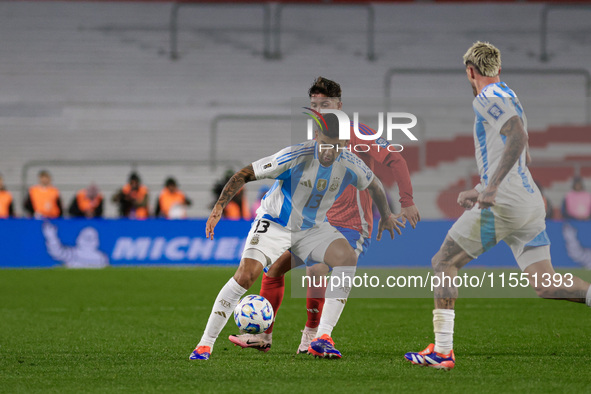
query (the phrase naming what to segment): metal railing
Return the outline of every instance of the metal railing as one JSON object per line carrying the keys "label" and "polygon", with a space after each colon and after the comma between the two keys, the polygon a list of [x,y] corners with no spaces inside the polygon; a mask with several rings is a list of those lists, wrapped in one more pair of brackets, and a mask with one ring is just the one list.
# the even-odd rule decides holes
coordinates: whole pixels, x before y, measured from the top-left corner
{"label": "metal railing", "polygon": [[[293,119],[292,115],[281,114],[275,115],[238,114],[223,114],[217,116],[211,121],[210,130],[210,136],[209,163],[212,170],[217,168],[220,163],[217,157],[218,132],[220,123],[226,121],[247,121],[251,122],[256,121],[289,121]],[[423,142],[418,145],[419,149],[418,161],[420,170],[426,168],[426,148],[424,143],[425,131],[425,122],[423,118],[417,115],[417,122],[416,129],[413,129],[413,133]]]}
{"label": "metal railing", "polygon": [[[503,70],[503,75],[510,74],[533,75],[558,75],[562,76],[571,75],[579,75],[584,77],[585,81],[585,92],[586,96],[585,111],[586,124],[591,124],[591,74],[588,69],[580,68],[562,68],[550,69],[528,68],[512,68],[507,70]],[[391,98],[391,90],[392,80],[394,76],[403,74],[410,75],[455,75],[462,76],[464,72],[462,68],[391,68],[387,70],[384,79],[384,96],[386,104],[389,108],[389,102]]]}
{"label": "metal railing", "polygon": [[587,4],[579,4],[574,3],[570,4],[548,4],[544,5],[541,15],[540,26],[540,61],[545,62],[549,61],[549,56],[547,51],[548,31],[548,17],[550,12],[561,9],[562,10],[578,10],[582,9],[586,10],[591,11],[591,5]]}
{"label": "metal railing", "polygon": [[218,129],[220,123],[226,121],[246,121],[250,122],[255,121],[283,121],[292,119],[292,115],[282,114],[274,115],[252,114],[223,114],[215,117],[210,124],[210,135],[209,164],[211,169],[215,169],[221,161],[217,159]]}
{"label": "metal railing", "polygon": [[375,11],[373,6],[371,3],[345,4],[341,3],[335,4],[328,1],[324,3],[279,3],[275,5],[274,20],[274,26],[273,30],[274,36],[274,50],[272,56],[273,58],[278,59],[282,57],[281,52],[281,23],[283,11],[286,8],[294,8],[313,7],[320,6],[324,7],[329,6],[337,6],[340,8],[348,7],[349,8],[364,8],[367,12],[367,31],[366,36],[367,42],[366,55],[367,61],[373,61],[376,59],[375,50]]}
{"label": "metal railing", "polygon": [[247,6],[257,6],[263,8],[263,19],[262,23],[263,41],[263,56],[267,59],[280,59],[282,56],[281,49],[282,17],[284,9],[298,7],[337,6],[340,8],[364,8],[367,12],[367,36],[366,58],[370,61],[376,60],[375,49],[375,11],[372,3],[333,3],[329,1],[316,3],[280,2],[254,2],[250,3],[244,2],[237,3],[227,2],[204,1],[188,2],[176,2],[172,4],[169,22],[169,55],[171,60],[179,59],[178,48],[179,11],[181,7],[188,6],[224,6],[228,7]]}
{"label": "metal railing", "polygon": [[186,6],[227,6],[255,6],[263,8],[263,20],[262,24],[263,38],[263,56],[266,58],[271,58],[271,4],[267,2],[255,3],[240,3],[238,4],[229,2],[227,3],[200,1],[198,2],[176,2],[172,4],[169,25],[169,36],[170,48],[169,55],[171,60],[175,60],[178,59],[178,16],[180,8]]}

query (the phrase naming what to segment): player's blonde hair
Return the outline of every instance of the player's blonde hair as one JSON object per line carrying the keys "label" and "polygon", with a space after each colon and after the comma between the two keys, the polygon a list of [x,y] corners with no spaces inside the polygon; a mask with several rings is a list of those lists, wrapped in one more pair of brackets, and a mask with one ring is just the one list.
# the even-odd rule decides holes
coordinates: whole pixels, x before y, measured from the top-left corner
{"label": "player's blonde hair", "polygon": [[472,64],[482,76],[490,77],[494,77],[499,74],[501,65],[501,55],[499,50],[490,43],[478,41],[472,45],[464,55],[463,60],[465,65]]}

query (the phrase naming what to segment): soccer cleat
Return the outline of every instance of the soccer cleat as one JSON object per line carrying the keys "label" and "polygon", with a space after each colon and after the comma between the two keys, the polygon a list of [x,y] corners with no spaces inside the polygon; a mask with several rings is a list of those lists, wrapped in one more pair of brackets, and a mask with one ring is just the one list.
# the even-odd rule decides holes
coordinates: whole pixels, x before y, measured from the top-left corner
{"label": "soccer cleat", "polygon": [[207,360],[210,358],[211,352],[211,348],[208,346],[198,346],[191,354],[189,359],[192,360]]}
{"label": "soccer cleat", "polygon": [[317,332],[317,328],[313,328],[305,327],[305,329],[301,331],[302,333],[301,342],[296,353],[297,354],[306,354],[308,353],[308,349],[312,341],[316,336]]}
{"label": "soccer cleat", "polygon": [[256,349],[260,351],[266,352],[270,350],[272,343],[272,334],[260,333],[262,334],[250,334],[234,335],[230,335],[228,339],[237,346],[244,348],[252,348]]}
{"label": "soccer cleat", "polygon": [[405,359],[416,365],[427,366],[439,369],[448,370],[453,369],[455,365],[455,356],[452,349],[449,354],[445,355],[434,351],[435,346],[432,342],[427,348],[420,352],[410,352],[405,354]]}
{"label": "soccer cleat", "polygon": [[341,358],[342,356],[340,352],[334,347],[334,342],[331,337],[324,333],[320,338],[313,339],[308,349],[308,353],[317,357],[328,358]]}

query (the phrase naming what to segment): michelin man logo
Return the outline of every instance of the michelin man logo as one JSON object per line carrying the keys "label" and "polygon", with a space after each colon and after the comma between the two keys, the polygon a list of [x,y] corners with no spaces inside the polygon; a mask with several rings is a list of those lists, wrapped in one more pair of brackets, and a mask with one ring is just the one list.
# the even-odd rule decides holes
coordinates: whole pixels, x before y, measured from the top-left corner
{"label": "michelin man logo", "polygon": [[563,235],[568,256],[575,262],[579,264],[583,267],[587,269],[591,269],[591,248],[585,248],[581,243],[578,236],[577,237],[578,232],[577,228],[576,228],[567,222],[565,222],[563,226]]}
{"label": "michelin man logo", "polygon": [[102,268],[109,265],[109,260],[106,254],[99,250],[99,236],[97,230],[92,227],[86,227],[81,230],[77,237],[75,246],[63,246],[58,236],[56,226],[49,222],[45,222],[42,227],[42,231],[45,239],[47,252],[53,259],[62,262],[66,268]]}

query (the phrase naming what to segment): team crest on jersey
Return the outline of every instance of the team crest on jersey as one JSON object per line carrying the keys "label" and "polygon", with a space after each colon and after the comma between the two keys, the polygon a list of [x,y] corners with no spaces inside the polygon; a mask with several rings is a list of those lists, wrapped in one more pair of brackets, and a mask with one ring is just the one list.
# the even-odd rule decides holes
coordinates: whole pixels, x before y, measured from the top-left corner
{"label": "team crest on jersey", "polygon": [[260,235],[256,234],[251,238],[250,244],[253,245],[257,245],[259,242],[259,236]]}
{"label": "team crest on jersey", "polygon": [[339,183],[340,179],[341,178],[335,177],[329,188],[329,191],[332,192],[336,191],[339,186]]}
{"label": "team crest on jersey", "polygon": [[317,183],[316,187],[318,191],[322,191],[326,189],[327,185],[327,180],[325,179],[319,179],[317,182]]}
{"label": "team crest on jersey", "polygon": [[498,120],[504,113],[504,111],[495,103],[489,108],[487,112],[496,120]]}

